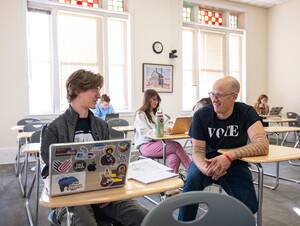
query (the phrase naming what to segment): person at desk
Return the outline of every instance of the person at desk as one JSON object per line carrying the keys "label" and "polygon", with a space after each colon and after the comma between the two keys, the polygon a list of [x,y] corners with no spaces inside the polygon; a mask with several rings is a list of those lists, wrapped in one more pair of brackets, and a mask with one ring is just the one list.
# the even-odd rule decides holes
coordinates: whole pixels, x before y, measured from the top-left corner
{"label": "person at desk", "polygon": [[[150,157],[163,157],[163,143],[159,140],[152,140],[144,135],[155,133],[155,121],[154,117],[160,104],[161,99],[158,93],[153,89],[147,89],[144,94],[142,106],[136,111],[134,124],[135,130],[135,145],[138,150],[144,155]],[[172,168],[174,173],[178,173],[181,162],[187,171],[191,162],[191,161],[188,155],[181,145],[181,144],[175,141],[166,140],[166,151],[168,163],[168,167]],[[167,126],[164,130],[168,131],[171,129]]]}
{"label": "person at desk", "polygon": [[[240,84],[234,77],[226,76],[214,82],[212,91],[209,95],[212,101],[212,105],[205,106],[195,113],[190,129],[189,134],[192,138],[193,148],[193,161],[190,166],[184,187],[183,192],[202,190],[213,183],[218,184],[230,195],[238,199],[246,205],[254,214],[257,210],[258,204],[251,173],[246,162],[239,160],[239,158],[250,156],[264,155],[268,153],[269,147],[265,132],[258,115],[253,107],[236,101],[240,88]],[[178,219],[184,221],[190,221],[195,219],[197,213],[198,205],[192,205],[180,208]],[[230,149],[224,154],[219,154],[217,149]],[[251,143],[246,144],[249,136]]]}
{"label": "person at desk", "polygon": [[[41,136],[42,178],[46,179],[49,174],[49,146],[54,143],[81,142],[99,140],[109,140],[109,132],[107,123],[94,115],[88,108],[94,109],[96,104],[100,96],[100,89],[102,88],[104,80],[100,74],[96,74],[90,71],[82,70],[77,70],[69,76],[66,82],[67,96],[69,107],[65,112],[56,119],[43,127]],[[148,211],[134,200],[124,200],[115,202],[92,205],[78,206],[74,206],[75,225],[97,225],[96,218],[100,212],[105,215],[116,220],[124,225],[139,225]],[[62,225],[66,225],[66,215],[63,208],[57,208],[56,213],[57,219]]]}
{"label": "person at desk", "polygon": [[199,100],[197,102],[192,109],[192,116],[193,116],[195,112],[199,109],[212,103],[211,99],[208,97],[206,98],[202,98]]}
{"label": "person at desk", "polygon": [[253,107],[254,107],[255,111],[256,110],[260,117],[262,123],[264,127],[268,127],[268,123],[262,121],[265,117],[261,116],[264,115],[268,115],[269,113],[268,96],[264,94],[263,94],[259,96],[256,102]]}
{"label": "person at desk", "polygon": [[110,103],[110,98],[107,94],[103,94],[96,105],[96,109],[94,110],[92,110],[94,114],[95,115],[105,120],[106,113],[107,114],[116,113],[113,107]]}

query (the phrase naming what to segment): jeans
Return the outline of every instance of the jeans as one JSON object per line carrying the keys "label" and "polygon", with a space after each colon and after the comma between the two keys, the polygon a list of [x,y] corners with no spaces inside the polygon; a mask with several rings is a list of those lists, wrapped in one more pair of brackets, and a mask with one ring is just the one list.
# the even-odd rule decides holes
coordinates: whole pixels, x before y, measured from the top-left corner
{"label": "jeans", "polygon": [[[252,175],[249,169],[247,163],[239,160],[234,160],[231,164],[229,168],[227,169],[227,173],[216,181],[212,180],[212,178],[205,175],[201,172],[193,162],[191,163],[189,168],[187,178],[184,187],[183,192],[202,190],[213,183],[220,185],[226,192],[227,194],[232,196],[236,198],[242,202],[254,213],[256,213],[258,208],[258,203],[252,179]],[[179,213],[178,220],[185,221],[191,221],[196,219],[198,208],[198,204],[194,204],[179,208]]]}

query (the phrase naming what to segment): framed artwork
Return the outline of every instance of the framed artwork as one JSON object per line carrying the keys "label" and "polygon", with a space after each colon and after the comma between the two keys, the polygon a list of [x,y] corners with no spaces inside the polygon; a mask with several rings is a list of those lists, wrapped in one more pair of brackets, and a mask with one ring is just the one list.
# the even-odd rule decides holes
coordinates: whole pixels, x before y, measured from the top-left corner
{"label": "framed artwork", "polygon": [[143,92],[148,89],[154,89],[158,92],[165,93],[172,93],[173,91],[173,65],[154,64],[144,63],[143,64]]}

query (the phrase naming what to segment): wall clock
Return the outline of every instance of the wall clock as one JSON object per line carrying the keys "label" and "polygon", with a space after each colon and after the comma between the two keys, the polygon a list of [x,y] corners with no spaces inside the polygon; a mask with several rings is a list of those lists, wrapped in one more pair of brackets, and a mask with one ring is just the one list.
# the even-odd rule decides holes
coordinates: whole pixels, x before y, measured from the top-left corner
{"label": "wall clock", "polygon": [[154,42],[152,46],[153,50],[156,54],[158,54],[162,53],[163,49],[163,46],[161,42],[157,41],[155,42]]}

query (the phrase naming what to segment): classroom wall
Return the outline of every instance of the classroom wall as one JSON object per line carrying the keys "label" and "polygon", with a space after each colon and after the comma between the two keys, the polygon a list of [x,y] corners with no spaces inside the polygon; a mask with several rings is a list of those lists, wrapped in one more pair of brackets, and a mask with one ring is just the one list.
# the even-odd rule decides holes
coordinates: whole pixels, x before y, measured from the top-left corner
{"label": "classroom wall", "polygon": [[284,112],[292,111],[300,114],[300,103],[298,99],[299,95],[299,83],[300,69],[299,64],[300,42],[299,44],[300,36],[300,22],[298,18],[300,6],[300,0],[290,0],[285,3],[273,8],[269,10],[268,23],[269,24],[268,31],[268,87],[271,106],[284,106]]}
{"label": "classroom wall", "polygon": [[[133,111],[137,109],[140,105],[142,100],[142,63],[151,63],[170,64],[174,65],[174,93],[162,93],[162,107],[165,113],[174,117],[184,114],[181,111],[181,47],[180,0],[133,0],[131,9],[133,13],[132,21],[133,29],[133,73],[134,77],[132,82],[133,88]],[[0,83],[0,91],[2,103],[1,111],[0,154],[0,163],[4,161],[4,157],[9,153],[12,157],[15,153],[17,148],[16,139],[16,132],[10,130],[11,126],[15,125],[18,120],[27,116],[27,108],[28,102],[27,91],[28,87],[27,83],[26,64],[26,34],[24,9],[26,8],[25,1],[15,0],[2,0],[0,10],[0,25],[1,29],[0,44],[1,49],[0,54],[0,66],[1,70]],[[268,10],[262,8],[245,5],[214,0],[208,2],[214,2],[220,4],[225,4],[243,8],[247,10],[247,40],[246,44],[247,52],[247,61],[246,66],[247,78],[246,82],[247,86],[246,98],[248,103],[252,104],[260,93],[267,93],[268,89],[268,61],[268,25]],[[162,54],[155,54],[152,50],[152,43],[157,40],[162,42],[164,46],[164,50]],[[177,49],[179,58],[174,59],[169,59],[168,54],[172,49]],[[133,121],[133,114],[125,117],[131,124]]]}

